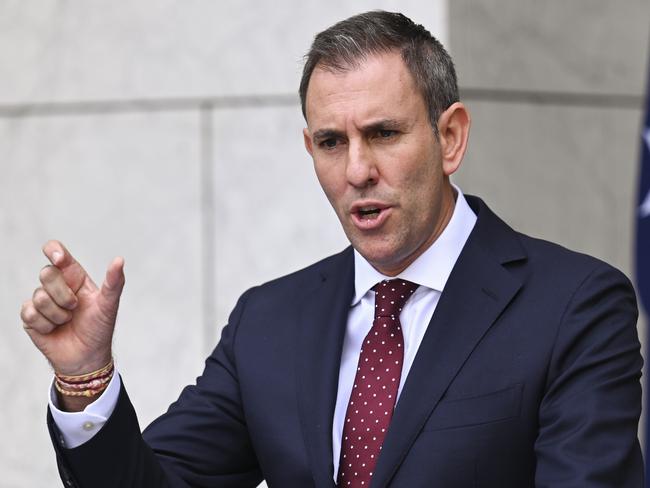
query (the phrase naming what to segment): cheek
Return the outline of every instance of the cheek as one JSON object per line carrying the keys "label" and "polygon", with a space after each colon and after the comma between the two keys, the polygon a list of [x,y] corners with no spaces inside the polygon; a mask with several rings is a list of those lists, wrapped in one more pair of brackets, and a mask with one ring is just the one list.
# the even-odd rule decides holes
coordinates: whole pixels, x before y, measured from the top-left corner
{"label": "cheek", "polygon": [[407,193],[417,193],[421,195],[432,192],[442,177],[441,166],[431,159],[418,159],[414,158],[414,162],[408,167],[403,167],[399,174],[401,181],[401,187],[406,189]]}
{"label": "cheek", "polygon": [[434,163],[430,163],[416,171],[409,172],[407,178],[402,179],[403,196],[412,218],[418,220],[427,219],[427,215],[438,205],[441,198],[441,188],[442,176],[439,166],[438,169]]}

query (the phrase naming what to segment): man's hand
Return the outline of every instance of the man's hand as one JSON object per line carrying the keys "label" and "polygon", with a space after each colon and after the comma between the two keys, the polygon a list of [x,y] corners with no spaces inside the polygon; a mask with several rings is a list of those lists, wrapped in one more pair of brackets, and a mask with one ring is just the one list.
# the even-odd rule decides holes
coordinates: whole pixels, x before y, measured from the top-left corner
{"label": "man's hand", "polygon": [[111,349],[113,333],[121,294],[125,281],[123,269],[124,263],[123,258],[115,258],[109,266],[102,286],[98,287],[82,267],[59,241],[49,241],[43,247],[43,252],[52,264],[43,268],[40,273],[41,286],[35,290],[31,300],[25,301],[20,312],[24,328],[36,346],[50,362],[56,372],[66,375],[77,375],[92,372],[106,365],[112,357]]}

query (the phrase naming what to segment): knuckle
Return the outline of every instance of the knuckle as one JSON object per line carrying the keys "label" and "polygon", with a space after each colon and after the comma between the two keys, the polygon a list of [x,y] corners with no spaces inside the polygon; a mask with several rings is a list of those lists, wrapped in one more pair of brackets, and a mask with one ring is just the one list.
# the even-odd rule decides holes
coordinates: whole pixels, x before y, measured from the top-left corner
{"label": "knuckle", "polygon": [[61,301],[61,305],[64,307],[69,308],[73,307],[76,303],[76,298],[73,292],[69,290],[68,289]]}
{"label": "knuckle", "polygon": [[35,290],[32,300],[33,303],[36,308],[42,308],[48,305],[50,300],[49,296],[41,287]]}
{"label": "knuckle", "polygon": [[36,311],[33,306],[23,305],[23,307],[21,311],[21,319],[22,319],[24,323],[29,324],[33,323],[37,319],[38,315]]}
{"label": "knuckle", "polygon": [[42,334],[46,335],[52,333],[56,328],[57,330],[57,325],[53,323],[48,322],[48,323],[43,325],[41,331]]}
{"label": "knuckle", "polygon": [[66,323],[71,319],[72,315],[70,312],[64,311],[60,311],[60,313],[58,313],[54,316],[52,321],[57,325],[62,325]]}
{"label": "knuckle", "polygon": [[39,332],[40,334],[45,335],[49,334],[55,330],[56,326],[56,325],[49,323],[47,324],[43,324],[40,329]]}
{"label": "knuckle", "polygon": [[51,282],[55,276],[55,271],[53,266],[51,265],[47,265],[42,268],[39,274],[39,279],[42,283]]}

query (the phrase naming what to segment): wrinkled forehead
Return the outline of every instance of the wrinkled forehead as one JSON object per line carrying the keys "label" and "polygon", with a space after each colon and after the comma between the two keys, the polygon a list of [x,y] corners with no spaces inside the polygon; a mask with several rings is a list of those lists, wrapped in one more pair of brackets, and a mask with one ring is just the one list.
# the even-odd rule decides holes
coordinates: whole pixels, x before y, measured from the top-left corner
{"label": "wrinkled forehead", "polygon": [[423,102],[414,80],[402,58],[400,53],[392,51],[384,53],[368,56],[355,66],[350,65],[342,69],[325,65],[316,67],[312,74],[306,97],[306,115],[309,126],[317,118],[332,111],[340,112],[353,110],[357,112],[376,111],[384,107],[393,111],[399,104],[413,109],[413,104]]}

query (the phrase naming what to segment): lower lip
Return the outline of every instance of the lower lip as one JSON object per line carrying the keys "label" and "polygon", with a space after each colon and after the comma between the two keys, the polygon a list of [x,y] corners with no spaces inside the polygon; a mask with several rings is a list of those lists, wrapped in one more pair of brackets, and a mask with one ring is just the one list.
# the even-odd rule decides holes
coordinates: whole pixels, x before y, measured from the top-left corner
{"label": "lower lip", "polygon": [[375,218],[369,219],[362,219],[358,212],[352,213],[352,220],[354,224],[358,229],[366,231],[379,229],[385,222],[391,212],[391,208],[383,208],[380,212]]}

